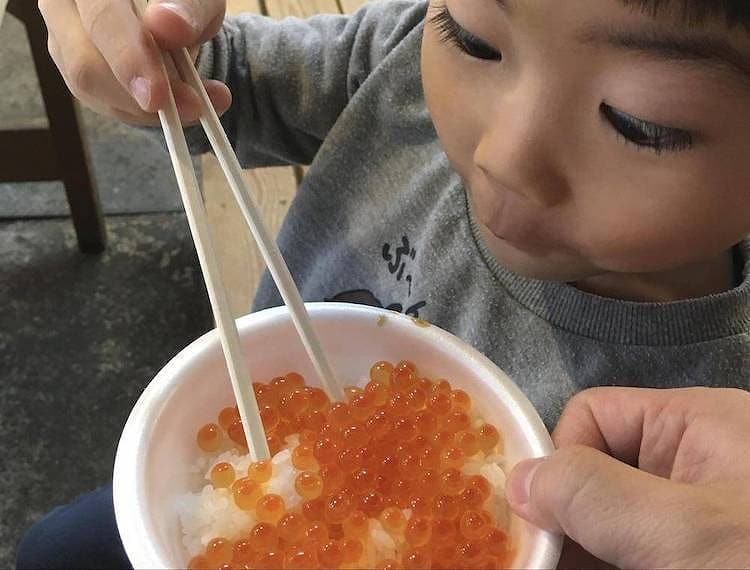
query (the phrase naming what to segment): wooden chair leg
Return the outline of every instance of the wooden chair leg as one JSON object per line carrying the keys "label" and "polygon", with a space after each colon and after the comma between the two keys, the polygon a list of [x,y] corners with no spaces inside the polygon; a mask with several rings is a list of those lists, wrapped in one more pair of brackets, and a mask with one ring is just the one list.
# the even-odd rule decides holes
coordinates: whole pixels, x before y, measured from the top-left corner
{"label": "wooden chair leg", "polygon": [[65,187],[80,250],[85,253],[101,253],[106,247],[106,231],[97,193],[91,172],[88,154],[83,141],[77,106],[64,81],[47,51],[47,30],[34,0],[12,0],[9,6],[10,11],[19,17],[25,24],[47,113],[52,140],[59,168],[59,176]]}

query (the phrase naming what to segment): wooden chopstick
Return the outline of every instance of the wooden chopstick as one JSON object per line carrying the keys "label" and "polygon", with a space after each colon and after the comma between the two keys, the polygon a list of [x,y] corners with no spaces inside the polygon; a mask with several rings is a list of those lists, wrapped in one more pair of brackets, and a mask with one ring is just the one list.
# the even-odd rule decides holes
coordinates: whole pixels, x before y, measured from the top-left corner
{"label": "wooden chopstick", "polygon": [[[250,455],[254,462],[270,458],[270,453],[254,392],[241,351],[238,330],[231,312],[226,291],[223,285],[211,237],[208,219],[200,192],[199,186],[173,94],[170,88],[167,107],[158,113],[161,122],[202,271],[225,357],[234,393],[243,425]],[[133,0],[137,15],[142,18],[145,8],[145,0]],[[162,59],[163,73],[167,76],[166,67]]]}
{"label": "wooden chopstick", "polygon": [[301,296],[278,246],[263,218],[252,194],[246,184],[239,161],[231,145],[187,49],[172,51],[172,57],[178,72],[183,80],[197,92],[201,100],[201,122],[247,224],[253,235],[265,262],[284,301],[289,310],[294,324],[327,394],[334,400],[345,400],[343,388],[336,378],[323,350]]}

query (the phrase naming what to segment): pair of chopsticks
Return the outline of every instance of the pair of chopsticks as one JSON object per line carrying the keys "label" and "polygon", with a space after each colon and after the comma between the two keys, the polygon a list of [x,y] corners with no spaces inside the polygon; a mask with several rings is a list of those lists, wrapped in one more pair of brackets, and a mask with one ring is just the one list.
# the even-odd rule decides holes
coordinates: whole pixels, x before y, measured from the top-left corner
{"label": "pair of chopsticks", "polygon": [[[254,461],[268,459],[270,455],[257,403],[246,366],[242,357],[238,332],[221,277],[212,241],[208,219],[173,94],[170,88],[167,107],[158,113],[164,133],[205,282],[248,444],[249,453]],[[294,324],[327,394],[334,399],[343,399],[343,389],[337,381],[314,331],[303,301],[273,236],[264,222],[259,209],[242,176],[242,169],[210,100],[200,77],[187,50],[182,50],[162,54],[163,73],[167,75],[165,59],[171,57],[180,78],[197,92],[201,100],[201,124],[219,161],[237,202],[292,318]],[[142,20],[148,0],[133,0],[136,13]]]}

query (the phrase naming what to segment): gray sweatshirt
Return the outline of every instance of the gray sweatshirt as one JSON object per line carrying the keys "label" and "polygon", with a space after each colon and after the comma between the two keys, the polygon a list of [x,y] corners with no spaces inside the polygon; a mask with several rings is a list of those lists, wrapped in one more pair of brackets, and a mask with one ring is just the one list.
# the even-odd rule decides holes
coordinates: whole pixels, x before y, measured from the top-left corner
{"label": "gray sweatshirt", "polygon": [[[427,5],[425,1],[390,0],[370,4],[353,16],[320,16],[308,20],[288,19],[280,23],[249,14],[228,21],[216,39],[202,49],[198,64],[202,75],[227,82],[234,95],[234,105],[223,121],[244,167],[302,163],[311,165],[278,238],[280,246],[306,301],[345,301],[377,305],[424,318],[472,344],[505,370],[529,397],[549,427],[553,427],[566,401],[579,390],[600,385],[679,387],[698,385],[750,388],[747,372],[750,361],[750,284],[747,264],[742,285],[721,295],[667,304],[634,303],[596,297],[563,283],[534,281],[514,274],[497,262],[484,246],[470,212],[462,180],[449,166],[426,108],[420,75],[420,47]],[[283,303],[268,275],[264,277],[254,306],[255,310]],[[202,153],[210,148],[200,132],[190,133],[193,151]],[[746,262],[750,249],[746,243],[739,248]]]}

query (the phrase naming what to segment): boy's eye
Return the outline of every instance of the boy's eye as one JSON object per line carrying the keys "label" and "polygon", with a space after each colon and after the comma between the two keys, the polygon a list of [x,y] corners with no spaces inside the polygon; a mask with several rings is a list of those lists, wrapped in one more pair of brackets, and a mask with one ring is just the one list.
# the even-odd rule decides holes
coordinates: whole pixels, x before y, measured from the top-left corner
{"label": "boy's eye", "polygon": [[635,145],[649,149],[659,154],[666,151],[676,151],[689,150],[693,144],[693,138],[690,132],[684,130],[661,126],[635,117],[612,107],[605,103],[601,104],[601,113],[620,135]]}
{"label": "boy's eye", "polygon": [[502,61],[502,54],[484,41],[470,33],[457,23],[448,10],[447,6],[444,5],[439,8],[437,12],[430,20],[440,34],[441,40],[460,49],[462,51],[472,57],[483,60],[498,61]]}

